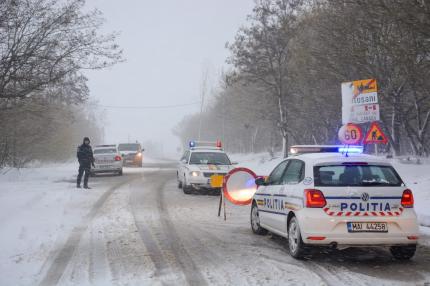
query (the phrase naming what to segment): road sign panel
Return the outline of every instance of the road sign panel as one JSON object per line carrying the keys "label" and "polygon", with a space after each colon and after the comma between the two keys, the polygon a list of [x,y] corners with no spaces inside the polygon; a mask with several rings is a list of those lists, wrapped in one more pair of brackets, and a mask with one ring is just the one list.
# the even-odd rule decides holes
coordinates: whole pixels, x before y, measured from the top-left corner
{"label": "road sign panel", "polygon": [[341,144],[350,145],[355,145],[360,143],[363,137],[363,135],[361,127],[355,124],[349,124],[343,125],[339,130],[338,134],[339,140],[343,143]]}
{"label": "road sign panel", "polygon": [[352,123],[362,123],[375,121],[379,121],[379,108],[378,101],[376,80],[372,79],[361,80],[350,82],[342,83],[342,120],[343,124]]}
{"label": "road sign panel", "polygon": [[353,123],[363,123],[368,122],[379,121],[380,119],[379,104],[372,104],[368,105],[361,105],[351,106],[348,122]]}
{"label": "road sign panel", "polygon": [[370,127],[366,135],[364,140],[364,144],[368,144],[372,143],[377,144],[387,144],[388,142],[388,140],[386,136],[381,129],[379,125],[375,122],[373,122]]}

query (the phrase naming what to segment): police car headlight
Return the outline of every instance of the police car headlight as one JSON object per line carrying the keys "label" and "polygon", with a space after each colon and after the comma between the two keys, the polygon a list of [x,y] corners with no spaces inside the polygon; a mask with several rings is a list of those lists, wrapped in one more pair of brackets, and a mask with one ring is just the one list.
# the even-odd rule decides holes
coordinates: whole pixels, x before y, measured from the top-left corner
{"label": "police car headlight", "polygon": [[198,171],[192,171],[191,173],[190,171],[190,175],[194,177],[200,176],[200,172]]}

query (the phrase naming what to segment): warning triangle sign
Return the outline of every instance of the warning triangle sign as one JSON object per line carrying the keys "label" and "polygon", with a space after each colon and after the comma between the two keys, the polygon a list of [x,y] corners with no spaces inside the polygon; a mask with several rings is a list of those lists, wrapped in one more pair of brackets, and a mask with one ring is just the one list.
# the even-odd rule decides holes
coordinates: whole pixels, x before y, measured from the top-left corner
{"label": "warning triangle sign", "polygon": [[380,127],[377,123],[378,122],[373,122],[370,127],[364,139],[364,144],[368,144],[372,143],[377,144],[387,144],[388,142],[388,140],[386,136],[382,131]]}

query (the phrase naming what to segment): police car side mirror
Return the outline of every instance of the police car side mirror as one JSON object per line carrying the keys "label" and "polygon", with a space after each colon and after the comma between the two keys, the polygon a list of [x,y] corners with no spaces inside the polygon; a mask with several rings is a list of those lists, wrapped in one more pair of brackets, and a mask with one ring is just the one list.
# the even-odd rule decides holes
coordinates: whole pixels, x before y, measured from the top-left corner
{"label": "police car side mirror", "polygon": [[255,180],[255,184],[258,186],[264,186],[266,185],[266,181],[264,177],[257,177]]}
{"label": "police car side mirror", "polygon": [[231,162],[231,165],[238,165],[238,162]]}

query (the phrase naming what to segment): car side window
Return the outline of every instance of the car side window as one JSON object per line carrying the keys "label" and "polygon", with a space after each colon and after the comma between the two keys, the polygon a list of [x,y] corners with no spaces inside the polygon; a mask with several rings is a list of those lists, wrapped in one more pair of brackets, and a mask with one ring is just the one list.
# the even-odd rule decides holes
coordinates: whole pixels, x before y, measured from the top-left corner
{"label": "car side window", "polygon": [[185,151],[187,152],[184,152],[183,156],[180,158],[180,161],[184,161],[188,162],[189,151]]}
{"label": "car side window", "polygon": [[288,163],[288,160],[281,162],[271,173],[268,178],[267,183],[269,185],[278,185],[281,183],[281,179],[284,173],[286,167]]}
{"label": "car side window", "polygon": [[304,176],[304,167],[305,165],[303,161],[295,159],[291,160],[289,160],[289,163],[283,175],[281,180],[281,184],[297,184],[303,180]]}

